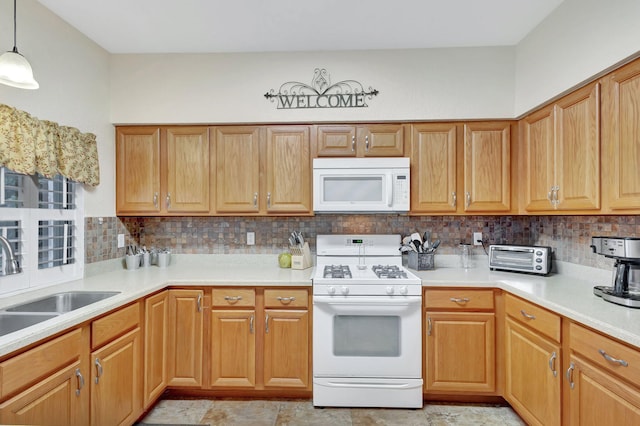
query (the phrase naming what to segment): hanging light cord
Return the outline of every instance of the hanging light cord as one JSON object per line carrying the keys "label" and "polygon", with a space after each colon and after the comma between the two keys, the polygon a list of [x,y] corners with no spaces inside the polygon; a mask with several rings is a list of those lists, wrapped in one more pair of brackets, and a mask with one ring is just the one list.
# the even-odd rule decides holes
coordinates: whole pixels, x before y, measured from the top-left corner
{"label": "hanging light cord", "polygon": [[13,31],[14,33],[14,40],[13,53],[18,53],[17,46],[16,38],[17,28],[17,17],[16,4],[17,0],[14,0],[14,17],[13,15],[14,21]]}

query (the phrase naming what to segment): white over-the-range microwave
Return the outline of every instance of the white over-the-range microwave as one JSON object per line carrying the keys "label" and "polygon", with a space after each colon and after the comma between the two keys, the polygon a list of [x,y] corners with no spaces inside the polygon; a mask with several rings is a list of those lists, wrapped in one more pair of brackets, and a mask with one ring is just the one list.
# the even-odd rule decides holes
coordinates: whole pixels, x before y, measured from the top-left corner
{"label": "white over-the-range microwave", "polygon": [[404,157],[384,158],[317,158],[313,160],[313,204],[315,212],[371,213],[386,212],[408,212],[410,208],[410,167],[409,158]]}

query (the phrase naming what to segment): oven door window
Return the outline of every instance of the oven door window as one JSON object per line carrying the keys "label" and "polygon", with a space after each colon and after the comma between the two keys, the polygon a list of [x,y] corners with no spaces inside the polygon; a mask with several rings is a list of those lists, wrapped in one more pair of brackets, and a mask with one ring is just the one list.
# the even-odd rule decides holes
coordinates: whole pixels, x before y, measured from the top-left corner
{"label": "oven door window", "polygon": [[365,357],[397,357],[401,355],[400,337],[401,318],[397,316],[335,315],[334,320],[333,346],[334,356]]}

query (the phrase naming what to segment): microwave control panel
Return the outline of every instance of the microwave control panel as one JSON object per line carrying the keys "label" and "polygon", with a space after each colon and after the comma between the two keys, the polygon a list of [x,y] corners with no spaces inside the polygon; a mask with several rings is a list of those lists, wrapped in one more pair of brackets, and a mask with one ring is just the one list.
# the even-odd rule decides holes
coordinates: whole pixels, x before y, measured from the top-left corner
{"label": "microwave control panel", "polygon": [[393,193],[393,197],[394,205],[404,204],[408,203],[409,197],[409,175],[404,173],[400,174],[394,174],[393,181],[394,186]]}

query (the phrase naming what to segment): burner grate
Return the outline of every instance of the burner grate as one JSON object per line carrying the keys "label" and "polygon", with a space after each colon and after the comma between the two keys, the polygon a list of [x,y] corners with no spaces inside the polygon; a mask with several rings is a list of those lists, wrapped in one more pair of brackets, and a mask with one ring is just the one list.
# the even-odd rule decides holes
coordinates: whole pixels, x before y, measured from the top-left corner
{"label": "burner grate", "polygon": [[372,265],[372,270],[378,278],[385,279],[404,279],[408,278],[407,273],[397,265]]}
{"label": "burner grate", "polygon": [[348,265],[327,265],[324,267],[323,278],[332,278],[339,279],[352,278],[351,270]]}

